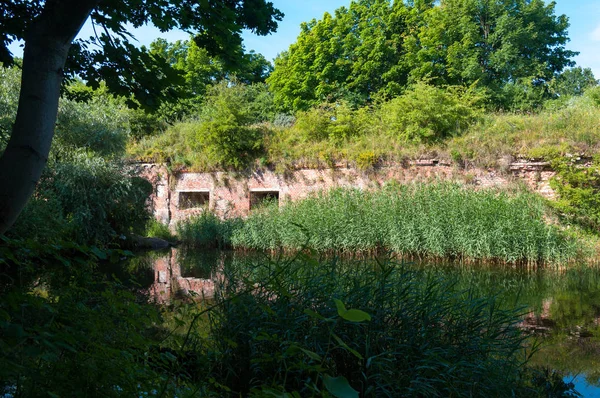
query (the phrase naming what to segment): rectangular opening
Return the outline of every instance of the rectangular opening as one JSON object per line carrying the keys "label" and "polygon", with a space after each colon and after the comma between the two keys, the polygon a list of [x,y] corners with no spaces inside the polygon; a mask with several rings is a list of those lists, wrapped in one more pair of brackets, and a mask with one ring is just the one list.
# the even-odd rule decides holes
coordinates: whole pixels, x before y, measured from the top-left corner
{"label": "rectangular opening", "polygon": [[187,192],[179,192],[179,209],[189,209],[207,207],[210,202],[210,195],[209,191],[191,191]]}
{"label": "rectangular opening", "polygon": [[250,208],[251,210],[265,205],[274,203],[278,205],[279,203],[279,191],[271,190],[259,191],[250,191]]}

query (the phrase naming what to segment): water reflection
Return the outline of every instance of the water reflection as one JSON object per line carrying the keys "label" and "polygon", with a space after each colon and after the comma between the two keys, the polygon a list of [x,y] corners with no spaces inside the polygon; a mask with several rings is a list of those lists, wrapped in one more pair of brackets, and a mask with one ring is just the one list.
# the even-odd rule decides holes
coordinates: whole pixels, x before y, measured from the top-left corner
{"label": "water reflection", "polygon": [[[532,364],[548,367],[562,372],[568,381],[573,380],[579,390],[587,396],[600,396],[600,269],[587,267],[567,269],[549,268],[540,269],[482,266],[414,264],[418,268],[426,270],[426,274],[453,280],[458,291],[471,290],[473,294],[482,296],[497,295],[503,298],[503,305],[523,309],[523,319],[520,326],[542,340],[542,348],[532,357]],[[201,298],[214,296],[215,287],[223,277],[223,271],[227,266],[251,268],[263,260],[237,253],[212,251],[199,251],[185,252],[178,249],[174,249],[152,259],[154,280],[148,291],[152,299],[164,304],[176,296]]]}
{"label": "water reflection", "polygon": [[479,295],[501,294],[504,299],[505,305],[525,308],[521,326],[540,339],[541,348],[532,358],[531,363],[557,370],[563,373],[566,381],[573,381],[577,388],[585,397],[600,396],[600,268],[578,267],[568,269],[550,268],[539,269],[523,268],[471,266],[438,266],[424,265],[437,275],[456,278],[457,289],[472,289]]}
{"label": "water reflection", "polygon": [[154,281],[148,289],[149,297],[159,303],[167,303],[175,297],[210,298],[214,296],[215,284],[220,277],[226,255],[222,252],[188,252],[174,248],[153,260]]}

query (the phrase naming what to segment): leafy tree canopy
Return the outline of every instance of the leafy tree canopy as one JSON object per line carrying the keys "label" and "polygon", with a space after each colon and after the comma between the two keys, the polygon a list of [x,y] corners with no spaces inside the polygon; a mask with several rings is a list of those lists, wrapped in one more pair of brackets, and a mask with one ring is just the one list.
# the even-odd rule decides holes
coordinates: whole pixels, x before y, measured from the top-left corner
{"label": "leafy tree canopy", "polygon": [[[132,43],[133,37],[126,29],[152,24],[164,32],[176,28],[193,33],[196,44],[213,55],[220,56],[225,64],[233,64],[242,57],[241,31],[245,28],[262,35],[273,32],[284,15],[266,0],[15,0],[0,3],[0,61],[6,65],[15,61],[8,46],[16,40],[24,40],[23,69],[18,110],[10,139],[0,159],[0,233],[6,232],[14,222],[31,196],[46,164],[53,137],[63,76],[79,77],[92,87],[99,87],[103,81],[110,91],[129,99],[129,104],[155,109],[165,97],[176,97],[178,83],[183,83],[180,74],[163,58],[154,55]],[[74,41],[83,24],[90,16],[95,35]]]}
{"label": "leafy tree canopy", "polygon": [[543,0],[443,0],[439,2],[424,0],[407,1],[369,0],[354,0],[348,8],[342,7],[332,15],[326,13],[322,19],[303,24],[298,40],[276,59],[274,71],[268,81],[274,92],[277,103],[283,109],[291,110],[305,109],[323,102],[342,98],[352,103],[361,104],[379,97],[393,97],[402,92],[408,84],[424,80],[439,86],[452,85],[477,86],[486,88],[497,103],[504,85],[517,83],[525,87],[544,87],[566,67],[573,65],[572,58],[577,53],[566,50],[568,21],[565,15],[555,16],[555,2],[545,4]]}
{"label": "leafy tree canopy", "polygon": [[[177,86],[188,83],[187,79],[182,79],[172,65],[154,52],[136,46],[134,37],[128,32],[129,26],[138,27],[148,24],[153,24],[164,32],[174,29],[180,29],[192,33],[196,51],[216,56],[222,64],[229,66],[244,62],[256,61],[257,54],[244,54],[241,36],[242,29],[246,28],[259,35],[265,35],[275,30],[284,15],[267,0],[223,0],[219,1],[167,0],[156,1],[144,0],[85,0],[96,5],[91,13],[95,36],[78,39],[72,44],[65,71],[65,77],[79,76],[95,89],[104,80],[112,93],[129,97],[133,94],[142,107],[155,108],[161,99],[178,96]],[[28,29],[41,15],[45,8],[60,8],[70,1],[62,0],[15,0],[0,3],[0,62],[7,66],[15,62],[8,46],[15,40],[27,40]],[[205,54],[193,54],[199,58]]]}
{"label": "leafy tree canopy", "polygon": [[202,96],[206,91],[207,85],[226,79],[231,80],[234,75],[235,80],[244,84],[263,83],[273,68],[271,64],[264,56],[253,51],[242,53],[240,58],[235,65],[227,65],[220,57],[211,56],[205,48],[198,47],[192,36],[191,40],[184,41],[180,40],[173,43],[161,38],[157,39],[150,44],[150,53],[163,58],[173,67],[181,71],[185,79],[185,87],[192,96]]}
{"label": "leafy tree canopy", "polygon": [[587,68],[576,67],[565,70],[552,81],[551,88],[554,94],[560,97],[577,96],[582,95],[586,89],[597,86],[599,82],[595,77],[591,69]]}

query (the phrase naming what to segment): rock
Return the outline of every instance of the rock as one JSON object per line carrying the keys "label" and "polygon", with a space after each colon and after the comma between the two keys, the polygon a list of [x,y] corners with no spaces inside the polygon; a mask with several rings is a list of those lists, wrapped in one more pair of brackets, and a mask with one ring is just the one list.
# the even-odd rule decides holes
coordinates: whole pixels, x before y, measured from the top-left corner
{"label": "rock", "polygon": [[134,240],[136,247],[140,249],[156,250],[160,250],[168,248],[172,246],[170,242],[159,238],[147,237],[149,238],[140,237],[136,237]]}

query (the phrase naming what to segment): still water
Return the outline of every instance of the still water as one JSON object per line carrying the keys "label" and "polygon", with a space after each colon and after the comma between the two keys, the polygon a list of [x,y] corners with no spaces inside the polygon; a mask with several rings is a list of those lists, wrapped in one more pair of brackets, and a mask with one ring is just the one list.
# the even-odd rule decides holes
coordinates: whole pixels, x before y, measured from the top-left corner
{"label": "still water", "polygon": [[[578,391],[585,397],[600,397],[600,268],[580,267],[565,268],[549,267],[543,269],[472,265],[439,265],[412,263],[411,266],[426,270],[442,278],[453,278],[457,289],[464,290],[470,289],[480,296],[499,295],[505,305],[521,309],[522,315],[521,326],[532,333],[541,343],[541,348],[534,355],[531,362],[557,370],[564,374],[566,380],[575,384]],[[167,252],[140,258],[132,263],[131,267],[145,270],[142,285],[149,286],[149,293],[157,302],[167,302],[175,295],[187,295],[192,294],[207,297],[212,295],[221,275],[220,270],[233,263],[243,267],[244,261],[256,261],[256,255],[250,256],[238,253],[210,251],[183,252],[173,249]]]}

